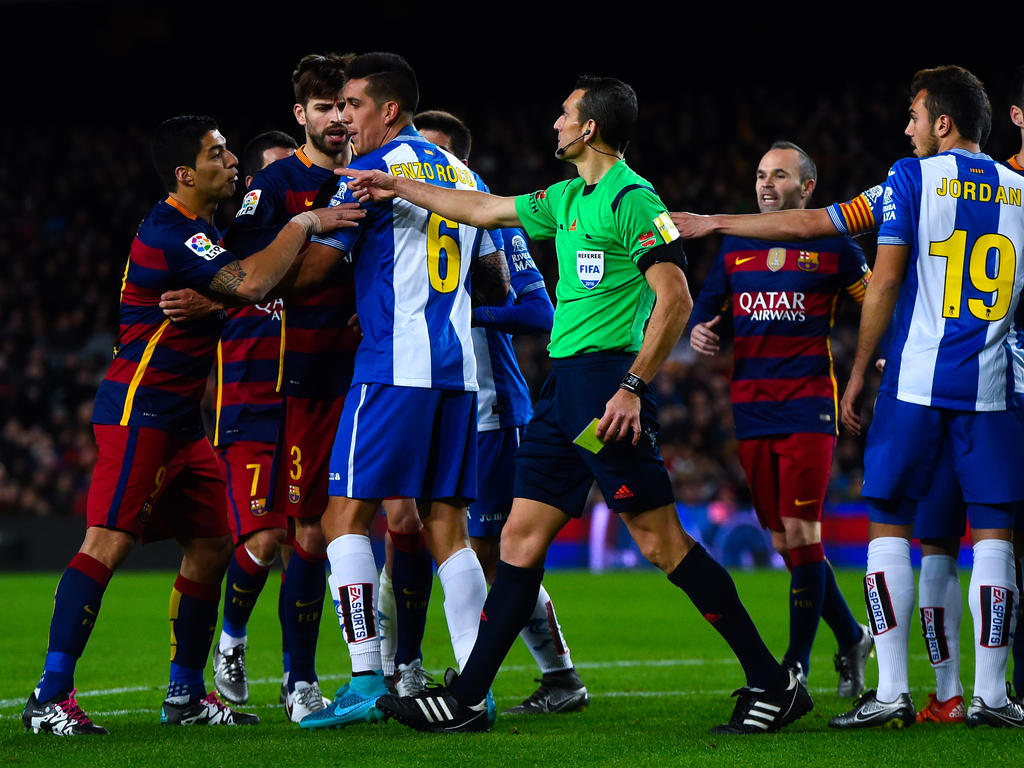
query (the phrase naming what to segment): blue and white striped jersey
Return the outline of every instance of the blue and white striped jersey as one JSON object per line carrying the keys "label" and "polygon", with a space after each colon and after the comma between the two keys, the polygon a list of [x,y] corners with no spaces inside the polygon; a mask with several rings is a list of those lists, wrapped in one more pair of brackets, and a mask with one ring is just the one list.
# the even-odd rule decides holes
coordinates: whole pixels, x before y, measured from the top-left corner
{"label": "blue and white striped jersey", "polygon": [[478,402],[478,431],[489,431],[504,428],[525,426],[533,414],[529,389],[518,364],[510,334],[522,332],[550,332],[553,315],[553,307],[543,279],[530,254],[524,233],[518,227],[500,230],[511,279],[511,291],[505,307],[474,309],[477,327],[473,328],[474,347],[476,355],[479,387]]}
{"label": "blue and white striped jersey", "polygon": [[910,246],[907,270],[888,337],[887,362],[880,390],[906,402],[971,411],[995,411],[1010,408],[1014,380],[1007,339],[1024,283],[1024,178],[986,156],[957,149],[924,159],[908,158],[895,163],[885,185],[878,243]]}
{"label": "blue and white striped jersey", "polygon": [[[476,371],[471,330],[471,300],[469,288],[469,268],[472,258],[495,251],[491,238],[482,237],[476,228],[451,221],[399,198],[366,206],[367,215],[358,228],[341,230],[312,239],[350,254],[354,269],[357,311],[363,336],[356,354],[352,384],[372,383],[438,389],[477,391]],[[391,142],[352,161],[351,168],[379,170],[451,188],[476,189],[476,180],[464,164],[407,127]],[[343,176],[330,205],[355,201]]]}

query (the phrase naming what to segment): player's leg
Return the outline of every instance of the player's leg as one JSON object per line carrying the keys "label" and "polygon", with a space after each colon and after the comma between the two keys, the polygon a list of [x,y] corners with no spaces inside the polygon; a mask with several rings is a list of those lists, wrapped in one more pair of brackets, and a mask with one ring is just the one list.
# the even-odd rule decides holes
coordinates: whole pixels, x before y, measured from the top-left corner
{"label": "player's leg", "polygon": [[377,619],[382,661],[382,670],[386,680],[394,681],[395,673],[395,659],[397,639],[396,612],[397,611],[394,590],[391,580],[391,573],[394,554],[394,546],[389,535],[385,532],[385,562],[379,573],[379,586],[376,603]]}
{"label": "player's leg", "polygon": [[840,728],[881,726],[902,727],[915,722],[916,718],[909,690],[907,663],[909,633],[914,611],[915,587],[910,555],[910,541],[918,499],[924,497],[947,435],[941,411],[879,394],[875,403],[874,417],[868,432],[865,454],[865,481],[861,492],[868,505],[870,522],[865,594],[867,612],[877,654],[879,681],[877,689],[864,694],[851,710],[832,719],[829,726]]}
{"label": "player's leg", "polygon": [[821,539],[821,527],[835,441],[832,435],[809,433],[796,433],[774,441],[773,450],[777,457],[779,492],[779,515],[785,531],[787,549],[792,566],[789,604],[790,612],[790,642],[785,658],[799,660],[805,673],[809,672],[810,653],[818,625],[828,604],[830,624],[838,644],[836,663],[840,676],[837,692],[842,697],[855,698],[863,689],[864,669],[872,644],[869,633],[857,623],[830,573]]}
{"label": "player's leg", "polygon": [[[1024,614],[1024,605],[1018,600],[1011,652],[1013,663],[1012,683],[1013,687],[1014,699],[1018,704],[1024,706],[1024,627],[1021,623],[1021,619]],[[1018,506],[1014,534],[1014,544],[1017,587],[1019,595],[1024,595],[1024,511]]]}
{"label": "player's leg", "polygon": [[227,517],[236,546],[227,569],[221,634],[214,650],[214,683],[223,697],[233,703],[244,704],[249,696],[245,656],[247,645],[247,627],[249,619],[286,535],[284,514],[271,511],[268,504],[274,449],[272,444],[249,441],[241,441],[218,449],[218,458],[224,471],[227,491]]}
{"label": "player's leg", "polygon": [[[219,608],[221,584],[232,554],[232,543],[227,520],[225,483],[222,470],[206,437],[185,444],[176,452],[167,472],[174,475],[164,493],[154,506],[153,516],[143,535],[144,542],[174,536],[183,549],[183,560],[172,589],[169,613],[171,629],[171,662],[167,695],[161,707],[161,722],[170,725],[210,724],[239,725],[259,723],[258,716],[233,711],[213,693],[207,694],[203,672],[209,659]],[[181,471],[172,472],[179,462]]]}
{"label": "player's leg", "polygon": [[1014,609],[1018,600],[1013,550],[1011,540],[1017,506],[1024,495],[1024,478],[1019,470],[1024,464],[1024,427],[1012,410],[966,414],[954,412],[949,416],[953,461],[966,504],[974,545],[974,559],[968,596],[968,602],[974,625],[975,653],[975,675],[973,695],[965,718],[968,726],[986,725],[1024,728],[1024,710],[1015,702],[1008,699],[1005,684]]}
{"label": "player's leg", "polygon": [[[957,563],[960,542],[958,537],[942,538],[926,535],[933,532],[922,528],[922,523],[929,516],[923,506],[928,505],[926,500],[919,505],[918,518],[915,522],[915,537],[921,539],[921,565],[919,577],[919,610],[923,637],[930,664],[935,672],[936,690],[930,695],[928,704],[916,714],[918,722],[934,722],[942,724],[962,723],[966,715],[960,673],[960,629],[963,612],[963,596]],[[962,509],[962,500],[958,487],[953,502]]]}
{"label": "player's leg", "polygon": [[[422,641],[426,626],[427,612],[433,580],[433,560],[428,548],[416,503],[412,498],[384,500],[388,529],[387,536],[391,544],[391,562],[390,583],[393,608],[393,620],[388,627],[394,640],[394,652],[391,665],[395,675],[397,687],[401,695],[411,695],[424,689],[429,678],[423,670]],[[387,571],[387,563],[381,573]],[[383,661],[383,641],[382,637],[382,665]]]}
{"label": "player's leg", "polygon": [[373,706],[378,697],[386,692],[381,664],[375,595],[378,588],[378,574],[369,536],[369,529],[380,501],[330,496],[321,524],[324,536],[328,542],[326,550],[330,568],[329,585],[341,629],[349,651],[352,671],[352,679],[338,689],[332,702],[323,710],[309,714],[301,722],[302,728],[334,728],[361,722],[370,722],[382,719],[383,714]]}
{"label": "player's leg", "polygon": [[287,395],[284,400],[283,414],[274,459],[271,492],[271,513],[285,516],[292,533],[293,552],[285,569],[283,587],[283,615],[289,655],[289,668],[285,704],[287,717],[294,722],[322,709],[324,702],[316,671],[316,651],[326,586],[326,542],[319,522],[328,504],[329,461],[345,398],[338,397],[309,398]]}
{"label": "player's leg", "polygon": [[[468,511],[468,527],[470,544],[479,559],[488,583],[492,584],[500,554],[500,534],[512,506],[515,452],[519,445],[520,429],[511,427],[485,431],[478,433],[478,494]],[[574,711],[589,704],[589,694],[572,662],[570,651],[562,632],[550,597],[542,583],[532,614],[520,635],[541,671],[540,686],[520,704],[506,710],[503,714],[535,714]]]}
{"label": "player's leg", "polygon": [[37,732],[50,732],[60,735],[105,734],[106,730],[94,724],[79,706],[75,697],[74,669],[84,651],[99,613],[103,595],[114,571],[125,559],[144,530],[145,520],[163,489],[167,476],[165,462],[167,435],[156,430],[115,425],[94,425],[98,453],[91,480],[87,504],[87,529],[81,549],[70,561],[57,584],[43,673],[24,710],[23,725]]}
{"label": "player's leg", "polygon": [[294,530],[292,554],[286,570],[284,584],[284,626],[288,638],[289,658],[288,692],[286,698],[286,715],[294,722],[300,722],[305,716],[323,709],[324,703],[316,670],[316,654],[321,617],[323,613],[327,574],[326,543],[318,517],[292,517]]}

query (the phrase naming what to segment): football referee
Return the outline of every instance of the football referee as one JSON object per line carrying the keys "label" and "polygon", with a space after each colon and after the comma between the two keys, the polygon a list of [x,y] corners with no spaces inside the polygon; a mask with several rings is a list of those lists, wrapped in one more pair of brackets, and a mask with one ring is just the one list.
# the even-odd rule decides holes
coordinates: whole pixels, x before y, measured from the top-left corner
{"label": "football referee", "polygon": [[415,729],[434,731],[485,731],[490,728],[485,698],[494,676],[535,605],[548,546],[570,518],[582,515],[590,486],[596,480],[610,508],[620,515],[645,557],[664,571],[729,643],[745,672],[747,687],[742,689],[730,722],[714,730],[731,733],[775,731],[808,712],[814,706],[804,686],[771,656],[742,604],[730,575],[681,527],[666,469],[657,447],[656,402],[647,385],[678,340],[692,308],[680,238],[654,188],[625,164],[624,152],[637,115],[636,95],[630,86],[613,78],[581,77],[553,126],[557,134],[556,156],[576,166],[579,176],[525,196],[504,197],[427,185],[404,176],[402,165],[387,173],[339,170],[352,178],[348,186],[363,202],[401,197],[454,220],[485,228],[521,226],[532,239],[554,239],[558,263],[557,302],[549,350],[553,364],[516,457],[515,500],[501,540],[501,560],[483,611],[476,644],[460,676],[449,670],[444,685],[413,697],[386,696],[377,701],[380,708]]}

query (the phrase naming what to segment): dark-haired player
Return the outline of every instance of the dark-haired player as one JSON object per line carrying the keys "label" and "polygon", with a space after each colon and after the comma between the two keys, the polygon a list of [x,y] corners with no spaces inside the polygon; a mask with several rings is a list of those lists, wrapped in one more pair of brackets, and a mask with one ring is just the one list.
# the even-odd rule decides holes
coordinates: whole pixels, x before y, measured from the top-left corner
{"label": "dark-haired player", "polygon": [[237,177],[236,160],[211,117],[181,116],[167,121],[158,128],[152,144],[154,164],[169,193],[143,220],[132,244],[120,295],[120,325],[113,362],[97,392],[93,418],[98,454],[89,493],[85,540],[58,583],[44,671],[24,710],[24,727],[64,735],[107,733],[83,712],[75,698],[74,669],[91,633],[107,583],[139,538],[144,542],[172,537],[181,542],[184,557],[171,594],[170,613],[172,636],[170,681],[160,720],[168,724],[242,724],[259,722],[257,716],[236,713],[206,691],[203,676],[216,619],[221,581],[230,551],[223,474],[202,427],[199,404],[222,326],[216,315],[197,322],[177,324],[166,318],[158,305],[160,294],[169,288],[194,287],[240,302],[259,301],[284,278],[309,234],[341,226],[344,216],[358,216],[358,212],[320,209],[295,216],[265,248],[242,260],[217,244],[220,236],[212,221],[216,206],[233,193]]}
{"label": "dark-haired player", "polygon": [[454,191],[379,172],[346,171],[356,176],[349,184],[362,199],[383,200],[399,197],[482,228],[522,226],[532,238],[554,238],[560,273],[550,351],[554,363],[516,457],[515,500],[501,537],[501,559],[481,617],[476,645],[461,674],[446,673],[446,685],[415,697],[381,697],[378,707],[414,728],[433,731],[489,730],[485,695],[503,659],[535,606],[546,553],[553,539],[572,516],[579,516],[595,478],[610,507],[620,515],[645,556],[669,575],[734,649],[747,677],[730,722],[718,730],[733,733],[776,731],[809,711],[813,705],[805,687],[770,655],[739,598],[730,575],[681,528],[667,472],[657,447],[654,397],[647,385],[673,347],[685,325],[692,305],[684,272],[685,258],[667,211],[649,183],[626,166],[623,155],[638,112],[634,90],[617,79],[587,77],[579,79],[554,125],[557,136],[556,156],[576,166],[579,176],[531,194],[508,199],[473,191]]}
{"label": "dark-haired player", "polygon": [[[717,329],[724,304],[732,320],[734,368],[731,395],[738,442],[737,453],[749,483],[756,513],[791,572],[789,603],[790,639],[783,663],[798,667],[798,674],[808,675],[811,649],[820,619],[825,618],[840,645],[835,664],[840,676],[838,691],[840,697],[858,697],[863,687],[865,661],[872,648],[871,634],[855,620],[837,584],[821,543],[821,521],[838,429],[837,397],[829,338],[838,294],[844,290],[860,303],[870,274],[862,249],[849,237],[835,237],[796,244],[783,241],[725,237],[691,314],[691,346],[702,355],[716,355],[720,340]],[[776,142],[759,161],[756,177],[757,203],[762,212],[805,208],[818,178],[814,162],[800,147],[788,142]]]}
{"label": "dark-haired player", "polygon": [[[295,548],[284,571],[281,604],[288,654],[286,712],[294,722],[324,706],[315,669],[315,653],[325,588],[325,546],[319,522],[327,500],[327,461],[351,372],[352,354],[359,339],[347,322],[354,312],[351,281],[338,277],[315,289],[241,310],[223,337],[217,366],[225,385],[218,392],[217,440],[224,450],[230,494],[228,516],[238,545],[228,570],[222,632],[214,653],[215,681],[223,696],[238,704],[249,699],[246,663],[247,623],[273,563],[286,539]],[[306,143],[293,154],[257,173],[225,238],[225,245],[242,254],[259,250],[297,213],[311,208],[325,183],[324,203],[337,184],[332,170],[345,164],[351,157],[347,132],[340,120],[341,96],[348,56],[329,54],[304,56],[293,71],[294,116],[305,129]],[[283,414],[274,422],[270,408],[278,408],[283,393]]]}
{"label": "dark-haired player", "polygon": [[[399,200],[368,207],[364,225],[350,237],[315,239],[306,259],[332,261],[348,253],[353,266],[362,336],[331,459],[330,498],[322,523],[331,567],[330,584],[352,663],[353,679],[339,690],[330,706],[303,719],[303,728],[337,727],[384,717],[373,705],[385,691],[375,609],[378,575],[367,531],[381,500],[394,496],[418,500],[425,538],[438,569],[455,656],[460,662],[469,655],[486,592],[486,583],[476,555],[467,542],[465,506],[476,494],[476,369],[472,346],[469,266],[479,253],[489,255],[494,245],[480,246],[478,229],[451,221],[429,210]],[[419,99],[415,72],[402,57],[389,53],[366,53],[355,58],[348,67],[342,121],[352,137],[356,167],[389,169],[451,188],[472,189],[476,182],[467,168],[419,135],[411,123]],[[333,201],[351,200],[344,177]]]}

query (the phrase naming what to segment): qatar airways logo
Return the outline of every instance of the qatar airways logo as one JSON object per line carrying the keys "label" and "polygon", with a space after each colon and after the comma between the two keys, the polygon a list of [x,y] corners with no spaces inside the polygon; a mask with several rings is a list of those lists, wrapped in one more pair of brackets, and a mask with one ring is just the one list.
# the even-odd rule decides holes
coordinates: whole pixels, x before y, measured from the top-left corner
{"label": "qatar airways logo", "polygon": [[268,315],[275,321],[281,321],[284,308],[284,300],[279,298],[269,302],[254,305],[255,309]]}
{"label": "qatar airways logo", "polygon": [[805,296],[804,292],[772,291],[760,291],[756,292],[742,292],[735,298],[742,311],[748,315],[752,321],[770,321],[774,320],[793,321],[804,321],[806,317]]}

